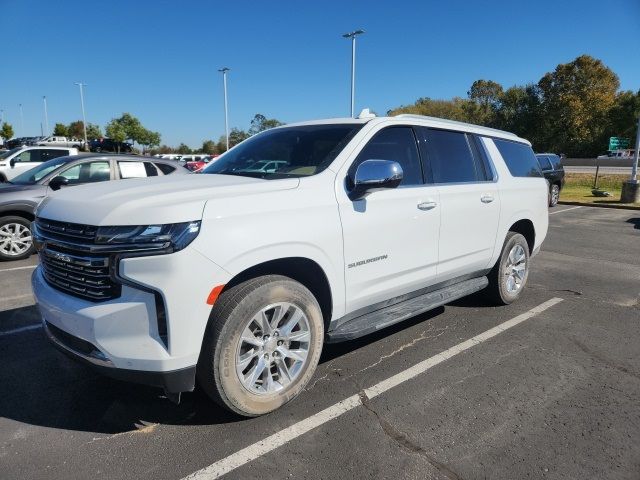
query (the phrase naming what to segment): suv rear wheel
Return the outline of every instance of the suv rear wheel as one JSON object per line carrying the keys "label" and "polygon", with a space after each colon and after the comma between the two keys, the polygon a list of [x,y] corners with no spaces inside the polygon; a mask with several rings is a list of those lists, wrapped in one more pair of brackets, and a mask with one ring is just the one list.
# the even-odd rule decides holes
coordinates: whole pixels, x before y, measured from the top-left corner
{"label": "suv rear wheel", "polygon": [[269,413],[293,399],[301,392],[312,376],[319,361],[324,335],[324,325],[320,307],[311,292],[301,284],[287,277],[274,275],[268,275],[249,280],[233,287],[222,293],[214,305],[202,348],[197,371],[199,384],[210,397],[225,408],[244,416],[250,417]]}
{"label": "suv rear wheel", "polygon": [[26,259],[34,252],[31,229],[31,222],[23,217],[14,216],[0,217],[0,260],[5,261]]}
{"label": "suv rear wheel", "polygon": [[509,232],[505,240],[501,254],[496,264],[488,275],[489,281],[487,292],[491,300],[497,304],[506,305],[515,301],[521,294],[527,281],[529,272],[529,249],[528,244],[524,236],[515,232]]}

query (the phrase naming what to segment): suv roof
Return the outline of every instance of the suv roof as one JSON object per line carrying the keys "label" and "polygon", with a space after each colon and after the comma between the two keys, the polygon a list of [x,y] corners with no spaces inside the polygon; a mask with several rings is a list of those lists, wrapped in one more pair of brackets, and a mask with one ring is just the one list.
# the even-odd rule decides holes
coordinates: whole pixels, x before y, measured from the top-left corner
{"label": "suv roof", "polygon": [[388,122],[396,124],[412,124],[444,129],[454,129],[482,135],[507,139],[531,145],[529,141],[520,137],[513,133],[497,129],[472,124],[458,121],[427,116],[408,114],[402,114],[394,116],[356,118],[334,118],[301,122],[288,124],[278,128],[293,126],[318,125],[323,124],[354,124],[377,123]]}

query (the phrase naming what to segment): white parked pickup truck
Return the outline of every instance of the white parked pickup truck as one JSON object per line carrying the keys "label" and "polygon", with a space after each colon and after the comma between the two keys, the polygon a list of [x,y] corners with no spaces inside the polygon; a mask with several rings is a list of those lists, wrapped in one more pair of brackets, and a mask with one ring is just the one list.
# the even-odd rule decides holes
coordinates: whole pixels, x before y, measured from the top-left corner
{"label": "white parked pickup truck", "polygon": [[[47,197],[37,209],[33,233],[41,261],[31,280],[47,336],[58,348],[112,376],[163,388],[175,402],[198,382],[207,394],[222,406],[243,416],[254,416],[273,411],[297,396],[314,374],[324,343],[355,339],[480,290],[496,304],[508,304],[519,298],[526,284],[533,256],[539,251],[548,228],[548,189],[529,142],[510,133],[441,119],[408,115],[378,118],[324,120],[287,125],[255,135],[221,156],[199,175],[108,182],[62,190]],[[254,167],[268,160],[278,165],[273,171]]]}
{"label": "white parked pickup truck", "polygon": [[50,136],[41,140],[36,144],[39,146],[48,146],[67,147],[71,147],[79,149],[77,150],[82,150],[84,146],[84,141],[71,138],[63,136]]}

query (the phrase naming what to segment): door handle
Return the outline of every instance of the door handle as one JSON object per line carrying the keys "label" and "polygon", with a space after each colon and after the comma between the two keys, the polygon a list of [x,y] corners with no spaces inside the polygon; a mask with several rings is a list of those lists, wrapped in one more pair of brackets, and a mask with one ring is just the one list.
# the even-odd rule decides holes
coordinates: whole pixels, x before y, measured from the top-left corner
{"label": "door handle", "polygon": [[423,202],[417,205],[418,209],[423,210],[430,210],[436,207],[437,205],[438,204],[434,201],[426,201],[428,202]]}
{"label": "door handle", "polygon": [[492,195],[488,194],[483,194],[481,197],[481,202],[486,203],[491,203],[494,199],[494,197]]}

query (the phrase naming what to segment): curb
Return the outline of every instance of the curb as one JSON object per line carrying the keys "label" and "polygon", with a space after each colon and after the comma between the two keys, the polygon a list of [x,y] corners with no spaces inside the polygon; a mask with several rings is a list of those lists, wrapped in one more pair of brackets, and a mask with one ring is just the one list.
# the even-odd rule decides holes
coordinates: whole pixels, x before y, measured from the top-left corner
{"label": "curb", "polygon": [[632,210],[640,210],[640,203],[638,206],[624,205],[609,204],[589,203],[585,202],[565,201],[558,201],[558,205],[573,205],[590,207],[603,208],[617,209]]}

